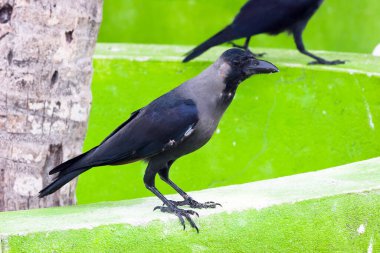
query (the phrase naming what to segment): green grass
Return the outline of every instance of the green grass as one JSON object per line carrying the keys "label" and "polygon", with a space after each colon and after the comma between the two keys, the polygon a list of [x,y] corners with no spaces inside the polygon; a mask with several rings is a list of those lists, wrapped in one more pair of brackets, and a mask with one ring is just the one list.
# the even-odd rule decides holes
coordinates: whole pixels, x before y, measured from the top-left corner
{"label": "green grass", "polygon": [[[250,210],[228,214],[224,213],[218,214],[199,220],[201,230],[200,235],[191,230],[182,231],[177,221],[168,222],[164,224],[157,221],[145,226],[112,225],[88,229],[69,230],[56,232],[30,234],[25,236],[19,235],[12,236],[3,241],[3,251],[8,252],[366,252],[372,246],[373,252],[378,252],[380,248],[380,226],[378,220],[380,216],[380,196],[377,192],[368,193],[344,195],[277,206],[260,210]],[[362,225],[365,229],[361,235],[357,230]]]}
{"label": "green grass", "polygon": [[[380,134],[378,126],[380,122],[380,95],[379,62],[376,58],[365,55],[351,54],[322,54],[329,58],[339,58],[351,60],[347,65],[332,67],[306,66],[307,59],[293,51],[268,50],[268,59],[278,65],[281,72],[274,75],[255,76],[241,85],[235,99],[220,123],[219,131],[206,146],[194,153],[180,159],[174,163],[171,172],[172,179],[187,191],[254,181],[320,169],[380,156]],[[93,102],[88,131],[84,147],[85,151],[101,142],[111,131],[128,118],[131,112],[142,107],[160,95],[196,75],[211,63],[223,48],[215,50],[199,60],[188,64],[179,63],[180,56],[189,48],[173,47],[160,47],[125,45],[113,46],[111,51],[106,50],[111,45],[104,45],[99,48],[94,64],[95,70],[93,80]],[[141,162],[123,166],[94,168],[80,176],[77,191],[78,202],[82,204],[103,201],[127,199],[152,195],[145,188],[142,180],[146,165]],[[159,189],[166,193],[174,193],[169,187],[157,180]]]}
{"label": "green grass", "polygon": [[[104,4],[104,16],[99,37],[99,42],[119,42],[155,44],[176,44],[193,45],[198,44],[210,37],[232,21],[233,17],[237,14],[240,8],[247,0],[172,0],[168,1],[150,0],[106,0]],[[380,22],[378,22],[378,13],[380,13],[380,2],[376,0],[349,0],[326,0],[320,9],[311,20],[306,29],[304,35],[305,43],[308,49],[321,50],[340,51],[370,53],[374,48],[376,44],[380,42],[376,32],[380,30]],[[264,35],[255,36],[251,43],[253,47],[295,48],[292,37],[283,34],[275,37]]]}

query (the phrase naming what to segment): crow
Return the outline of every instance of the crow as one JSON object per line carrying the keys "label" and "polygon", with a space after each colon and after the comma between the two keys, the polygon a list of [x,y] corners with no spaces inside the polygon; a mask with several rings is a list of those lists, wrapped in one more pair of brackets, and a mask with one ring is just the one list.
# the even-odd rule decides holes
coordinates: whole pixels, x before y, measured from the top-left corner
{"label": "crow", "polygon": [[[255,35],[265,33],[272,35],[276,35],[285,31],[293,34],[294,40],[298,50],[304,54],[316,60],[308,64],[319,64],[332,65],[343,64],[346,62],[339,60],[329,61],[315,55],[306,50],[302,38],[302,34],[309,20],[321,5],[324,0],[249,0],[242,8],[231,24],[206,41],[189,52],[182,62],[187,62],[200,55],[212,47],[224,43],[229,42],[234,46],[248,50],[250,38]],[[246,38],[244,46],[239,46],[231,42],[232,41],[241,38]]]}
{"label": "crow", "polygon": [[[213,134],[222,116],[234,97],[236,89],[240,83],[252,75],[256,74],[277,72],[279,70],[272,64],[265,61],[257,60],[249,51],[233,48],[224,52],[218,60],[197,76],[158,98],[146,106],[132,113],[129,119],[122,124],[107,137],[96,147],[78,156],[59,165],[50,171],[49,175],[59,173],[53,182],[40,191],[39,197],[43,197],[56,191],[71,180],[87,170],[97,166],[126,164],[141,160],[148,162],[143,180],[147,189],[153,193],[163,202],[164,206],[155,207],[154,210],[175,214],[185,229],[185,218],[192,227],[199,231],[190,215],[198,215],[195,211],[181,209],[177,207],[187,205],[193,208],[214,208],[220,204],[213,202],[199,203],[190,197],[169,178],[169,169],[175,160],[198,149],[207,143]],[[183,201],[170,201],[155,187],[155,178],[157,174],[183,197]]]}

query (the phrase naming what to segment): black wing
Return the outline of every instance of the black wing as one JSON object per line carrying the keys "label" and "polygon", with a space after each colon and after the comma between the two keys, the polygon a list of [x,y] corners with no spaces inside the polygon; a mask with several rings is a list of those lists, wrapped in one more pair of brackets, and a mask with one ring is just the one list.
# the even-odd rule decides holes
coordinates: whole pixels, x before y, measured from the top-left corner
{"label": "black wing", "polygon": [[158,99],[153,102],[146,107],[132,114],[131,118],[124,123],[119,127],[98,146],[91,154],[87,155],[83,162],[87,162],[87,165],[96,166],[110,164],[125,163],[148,158],[173,147],[177,144],[182,142],[192,131],[198,121],[198,112],[195,103],[191,100],[186,100],[175,96],[169,93],[165,96]]}
{"label": "black wing", "polygon": [[100,145],[107,141],[110,138],[116,133],[124,127],[130,122],[138,115],[141,110],[140,108],[139,110],[137,110],[131,113],[130,118],[126,121],[124,122],[118,127],[110,134],[104,139]]}
{"label": "black wing", "polygon": [[54,168],[49,174],[59,173],[55,180],[41,191],[39,197],[45,196],[54,192],[74,178],[94,166],[109,165],[121,163],[126,163],[141,159],[145,159],[164,151],[171,149],[191,135],[195,126],[198,121],[198,112],[195,103],[191,100],[187,100],[175,95],[173,91],[156,100],[147,106],[133,113],[130,118],[109,135],[99,146]]}

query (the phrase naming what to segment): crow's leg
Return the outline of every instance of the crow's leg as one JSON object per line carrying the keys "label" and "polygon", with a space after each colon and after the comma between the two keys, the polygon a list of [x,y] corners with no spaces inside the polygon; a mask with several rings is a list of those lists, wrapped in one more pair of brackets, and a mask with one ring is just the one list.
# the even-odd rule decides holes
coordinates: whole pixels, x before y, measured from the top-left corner
{"label": "crow's leg", "polygon": [[247,37],[243,46],[238,45],[231,41],[231,42],[228,43],[232,45],[232,46],[236,48],[240,48],[248,51],[251,52],[254,57],[262,57],[267,53],[261,53],[257,54],[252,52],[249,48],[249,45],[251,37]]}
{"label": "crow's leg", "polygon": [[249,50],[249,45],[251,37],[247,37],[245,41],[244,48],[247,50]]}
{"label": "crow's leg", "polygon": [[318,64],[325,65],[333,65],[344,64],[345,62],[346,61],[339,60],[329,61],[315,55],[306,50],[303,42],[302,35],[304,27],[304,25],[300,25],[302,26],[298,26],[293,29],[294,40],[296,44],[297,48],[301,53],[310,57],[316,60],[317,61],[310,62],[309,65],[314,65]]}
{"label": "crow's leg", "polygon": [[180,188],[172,181],[169,178],[169,169],[172,162],[170,162],[167,167],[159,171],[160,178],[178,192],[184,199],[183,201],[169,201],[176,206],[183,206],[187,205],[191,207],[192,208],[196,208],[200,209],[205,208],[216,208],[216,206],[221,206],[221,204],[210,201],[204,203],[200,203],[191,198],[189,195]]}
{"label": "crow's leg", "polygon": [[155,186],[155,177],[157,173],[157,171],[152,168],[151,163],[149,163],[148,167],[146,170],[144,177],[144,181],[146,188],[152,192],[154,194],[161,200],[162,200],[165,206],[158,206],[154,208],[154,211],[158,209],[162,211],[162,212],[171,213],[177,216],[179,219],[184,229],[185,229],[185,219],[190,223],[191,227],[192,227],[197,230],[199,234],[199,230],[195,223],[190,216],[191,215],[196,215],[199,217],[198,213],[192,210],[186,210],[178,208],[177,206],[170,201],[161,193],[158,190]]}

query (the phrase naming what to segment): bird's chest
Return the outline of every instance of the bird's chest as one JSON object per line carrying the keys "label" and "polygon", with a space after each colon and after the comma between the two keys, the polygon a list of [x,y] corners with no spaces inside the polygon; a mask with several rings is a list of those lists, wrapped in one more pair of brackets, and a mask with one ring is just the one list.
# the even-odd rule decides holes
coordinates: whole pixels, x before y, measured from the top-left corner
{"label": "bird's chest", "polygon": [[200,120],[197,125],[196,131],[194,132],[194,136],[192,136],[195,142],[198,142],[200,146],[202,146],[209,141],[216,129],[218,125],[219,121],[218,119],[211,117],[206,118],[205,116],[205,118]]}
{"label": "bird's chest", "polygon": [[169,158],[170,159],[174,160],[182,156],[193,152],[197,150],[203,146],[209,141],[213,134],[215,127],[211,127],[215,124],[213,122],[199,121],[196,127],[189,137],[187,137],[184,141],[177,144],[174,148],[167,151],[166,154]]}
{"label": "bird's chest", "polygon": [[234,96],[234,93],[212,92],[208,92],[209,96],[204,97],[204,93],[197,96],[196,104],[199,115],[198,121],[194,128],[194,131],[183,142],[178,144],[177,148],[170,151],[170,155],[174,157],[179,157],[192,152],[200,148],[206,144],[210,140],[214,133],[224,113],[228,106],[231,102]]}
{"label": "bird's chest", "polygon": [[208,100],[211,102],[203,104],[200,115],[199,120],[196,126],[195,131],[192,137],[196,143],[197,142],[202,146],[207,143],[214,133],[224,113],[228,106],[231,102],[233,98],[234,94],[230,93],[228,94],[221,94],[215,98]]}

